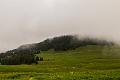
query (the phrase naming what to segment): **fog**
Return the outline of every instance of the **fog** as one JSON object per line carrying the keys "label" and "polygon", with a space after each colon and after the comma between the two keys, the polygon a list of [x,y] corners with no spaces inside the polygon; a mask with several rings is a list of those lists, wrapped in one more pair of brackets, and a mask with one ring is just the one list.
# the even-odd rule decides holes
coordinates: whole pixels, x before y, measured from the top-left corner
{"label": "fog", "polygon": [[38,42],[49,37],[66,34],[77,34],[82,35],[93,36],[111,39],[118,41],[120,40],[120,36],[119,38],[120,32],[120,8],[120,0],[0,0],[0,52],[15,48],[23,44],[33,43]]}

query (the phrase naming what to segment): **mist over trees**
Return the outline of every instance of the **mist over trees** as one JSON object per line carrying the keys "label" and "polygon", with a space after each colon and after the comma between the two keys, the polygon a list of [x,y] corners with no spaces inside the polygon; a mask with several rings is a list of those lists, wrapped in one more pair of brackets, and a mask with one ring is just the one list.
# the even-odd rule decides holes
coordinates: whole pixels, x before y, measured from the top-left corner
{"label": "mist over trees", "polygon": [[12,50],[8,51],[5,53],[1,53],[0,56],[0,63],[3,65],[13,65],[28,64],[36,63],[37,65],[38,61],[43,61],[43,59],[41,56],[40,58],[37,56],[35,55],[38,54],[42,51],[49,51],[47,50],[52,49],[56,51],[61,51],[72,50],[78,48],[82,46],[93,45],[98,45],[102,46],[109,45],[114,45],[114,43],[110,41],[97,39],[93,38],[81,38],[81,39],[76,36],[70,35],[64,35],[62,36],[56,37],[48,39],[45,40],[39,43],[26,45],[20,46],[19,48]]}
{"label": "mist over trees", "polygon": [[[89,45],[102,45],[100,46],[109,45],[114,45],[114,42],[100,39],[94,38],[90,38],[88,37],[84,38],[80,38],[76,36],[72,35],[62,35],[64,36],[60,36],[52,38],[47,39],[39,43],[38,43],[31,45],[27,48],[23,48],[20,50],[30,50],[28,51],[33,52],[37,54],[38,53],[40,53],[40,51],[49,51],[47,50],[52,49],[56,51],[64,51],[78,48],[79,47]],[[26,46],[28,46],[27,44]],[[18,48],[17,50],[19,50]]]}
{"label": "mist over trees", "polygon": [[110,41],[97,39],[95,38],[87,38],[89,37],[85,38],[81,38],[81,39],[76,36],[70,35],[65,35],[63,36],[55,37],[51,39],[47,39],[40,43],[36,46],[38,50],[45,51],[50,50],[48,49],[52,49],[56,51],[64,51],[72,49],[75,49],[82,46],[91,45],[102,45],[100,46],[109,45],[113,45],[114,43]]}

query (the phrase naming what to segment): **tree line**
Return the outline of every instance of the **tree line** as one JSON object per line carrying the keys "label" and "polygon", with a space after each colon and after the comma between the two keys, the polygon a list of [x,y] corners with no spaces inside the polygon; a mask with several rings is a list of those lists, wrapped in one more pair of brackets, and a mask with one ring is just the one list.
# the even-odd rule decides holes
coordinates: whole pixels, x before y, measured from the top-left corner
{"label": "tree line", "polygon": [[52,49],[56,51],[64,51],[78,48],[79,47],[89,45],[102,45],[100,46],[109,45],[114,45],[114,43],[112,41],[102,40],[96,38],[92,38],[86,37],[88,38],[82,38],[80,39],[79,37],[71,35],[62,35],[64,36],[55,37],[51,39],[47,39],[42,42],[38,43],[36,47],[36,49],[43,51],[48,51],[46,50]]}
{"label": "tree line", "polygon": [[41,57],[36,56],[36,54],[38,54],[42,51],[49,51],[47,50],[52,49],[56,51],[63,51],[75,49],[82,46],[91,45],[102,45],[100,46],[109,45],[114,45],[114,43],[110,41],[105,40],[101,40],[93,38],[81,38],[81,39],[76,36],[70,35],[65,35],[57,37],[47,39],[39,43],[34,44],[34,46],[31,46],[27,48],[20,48],[8,51],[5,53],[1,53],[0,56],[0,63],[3,65],[13,65],[26,64],[30,64],[35,63],[37,64],[39,60],[42,61],[43,61],[43,58]]}
{"label": "tree line", "polygon": [[36,56],[33,52],[32,54],[29,50],[20,50],[18,51],[14,51],[16,52],[10,51],[9,51],[5,53],[1,53],[0,56],[0,63],[3,65],[14,65],[27,64],[29,65],[34,63],[37,64],[39,60],[40,61],[41,60],[42,62],[43,58],[41,57]]}

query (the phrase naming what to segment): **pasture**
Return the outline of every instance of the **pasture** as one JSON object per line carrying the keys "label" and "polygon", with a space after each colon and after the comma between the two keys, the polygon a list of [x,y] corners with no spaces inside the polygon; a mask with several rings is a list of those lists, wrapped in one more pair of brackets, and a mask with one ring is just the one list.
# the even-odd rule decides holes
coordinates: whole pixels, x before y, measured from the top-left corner
{"label": "pasture", "polygon": [[106,46],[94,46],[88,45],[90,46],[86,46],[78,48],[74,50],[64,51],[56,52],[52,50],[46,51],[44,51],[37,55],[44,58],[44,61],[39,61],[39,63],[38,64],[26,65],[0,65],[0,80],[120,80],[120,48],[115,46],[110,47]]}

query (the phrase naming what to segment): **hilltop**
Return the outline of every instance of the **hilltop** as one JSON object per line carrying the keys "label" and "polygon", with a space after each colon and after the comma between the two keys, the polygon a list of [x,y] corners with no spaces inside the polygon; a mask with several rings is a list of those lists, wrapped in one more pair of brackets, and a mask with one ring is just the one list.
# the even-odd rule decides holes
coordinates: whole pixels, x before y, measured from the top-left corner
{"label": "hilltop", "polygon": [[93,38],[88,37],[80,38],[78,36],[72,35],[62,35],[64,36],[59,36],[51,38],[46,39],[41,42],[37,43],[27,44],[22,45],[19,47],[15,49],[8,51],[6,52],[12,52],[24,50],[28,50],[33,52],[36,51],[49,51],[47,50],[52,49],[56,51],[65,51],[74,49],[78,48],[82,46],[91,45],[103,45],[101,46],[108,45],[112,45],[116,44],[112,41],[103,39]]}
{"label": "hilltop", "polygon": [[[77,48],[89,45],[107,46],[111,46],[115,44],[114,43],[110,41],[99,39],[93,38],[83,38],[79,39],[77,36],[71,35],[64,35],[62,36],[55,37],[53,38],[47,39],[39,43],[31,44],[26,44],[21,46],[16,49],[8,51],[5,53],[1,53],[0,56],[0,63],[4,65],[12,65],[27,64],[38,63],[39,57],[35,55],[38,54],[42,51],[54,50],[55,51],[62,51],[75,50]],[[40,57],[40,60],[44,59]]]}

